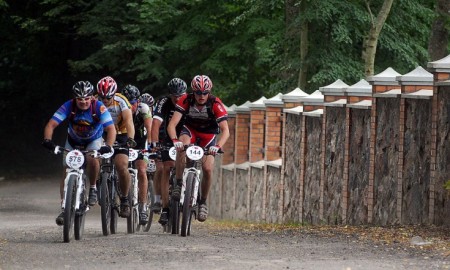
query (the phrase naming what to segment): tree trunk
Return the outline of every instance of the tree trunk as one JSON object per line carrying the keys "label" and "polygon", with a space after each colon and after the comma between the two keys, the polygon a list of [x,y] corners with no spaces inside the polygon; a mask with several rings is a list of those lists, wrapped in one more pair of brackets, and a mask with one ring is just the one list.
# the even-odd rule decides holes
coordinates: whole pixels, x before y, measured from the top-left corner
{"label": "tree trunk", "polygon": [[431,61],[433,61],[441,59],[448,55],[449,35],[449,30],[445,27],[450,21],[450,0],[437,0],[436,11],[437,16],[432,26],[431,33],[428,46],[428,51]]}
{"label": "tree trunk", "polygon": [[[385,0],[380,11],[374,21],[373,21],[367,37],[364,43],[363,51],[362,56],[365,64],[364,71],[366,76],[370,76],[374,74],[374,67],[377,45],[379,36],[383,26],[389,14],[394,0]],[[368,1],[367,3],[367,7],[370,14],[372,14]],[[374,19],[372,15],[372,21]]]}
{"label": "tree trunk", "polygon": [[[308,35],[308,24],[306,20],[302,20],[302,22],[300,26],[300,61],[301,66],[299,72],[298,87],[304,91],[307,83],[307,76],[308,66],[305,60],[307,57],[309,44]],[[306,1],[302,1],[300,7],[300,14],[304,13],[304,11],[306,8]]]}

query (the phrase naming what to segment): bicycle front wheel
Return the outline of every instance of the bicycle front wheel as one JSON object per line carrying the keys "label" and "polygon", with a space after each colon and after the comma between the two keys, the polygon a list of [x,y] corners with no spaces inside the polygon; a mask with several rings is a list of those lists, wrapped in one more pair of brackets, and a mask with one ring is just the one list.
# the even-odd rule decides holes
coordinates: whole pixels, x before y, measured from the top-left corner
{"label": "bicycle front wheel", "polygon": [[152,178],[153,178],[152,174],[147,174],[148,179],[147,198],[147,207],[148,221],[144,228],[143,229],[144,232],[148,232],[150,229],[152,224],[153,218],[154,213],[153,212],[151,209],[154,204],[154,197],[153,182]]}
{"label": "bicycle front wheel", "polygon": [[192,214],[191,216],[192,204],[192,197],[194,188],[195,180],[194,173],[191,172],[187,174],[186,181],[186,185],[185,189],[183,205],[182,210],[181,233],[181,236],[185,237],[189,234]]}
{"label": "bicycle front wheel", "polygon": [[72,227],[74,223],[75,211],[75,206],[76,186],[77,176],[75,175],[70,175],[69,178],[66,191],[65,198],[64,220],[63,233],[63,239],[65,243],[70,242],[71,239],[73,234]]}
{"label": "bicycle front wheel", "polygon": [[105,236],[109,235],[110,231],[111,216],[112,208],[111,198],[111,194],[109,190],[108,180],[109,174],[107,173],[102,173],[100,177],[99,199],[99,203],[101,208],[101,212],[102,232],[104,236]]}

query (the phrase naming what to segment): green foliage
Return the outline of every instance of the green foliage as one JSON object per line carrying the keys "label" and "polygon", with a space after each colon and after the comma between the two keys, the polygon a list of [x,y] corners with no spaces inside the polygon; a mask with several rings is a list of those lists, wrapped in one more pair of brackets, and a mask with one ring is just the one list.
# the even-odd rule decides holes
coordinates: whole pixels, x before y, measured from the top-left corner
{"label": "green foliage", "polygon": [[444,187],[446,190],[450,190],[450,180],[448,180],[444,185]]}

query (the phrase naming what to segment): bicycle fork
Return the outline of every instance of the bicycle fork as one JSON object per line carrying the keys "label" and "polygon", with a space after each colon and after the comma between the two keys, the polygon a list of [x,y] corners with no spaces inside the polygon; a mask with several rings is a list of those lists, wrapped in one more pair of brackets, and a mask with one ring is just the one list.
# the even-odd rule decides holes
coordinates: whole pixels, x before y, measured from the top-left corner
{"label": "bicycle fork", "polygon": [[[64,196],[63,196],[61,208],[65,210],[65,203],[68,190],[67,189],[69,180],[71,176],[75,175],[77,180],[76,183],[76,188],[75,207],[75,211],[78,211],[80,208],[82,196],[83,192],[85,188],[85,184],[83,180],[83,168],[78,171],[68,170],[67,173],[66,177],[64,181]],[[89,211],[89,206],[86,206],[86,210],[84,211]]]}
{"label": "bicycle fork", "polygon": [[195,177],[194,178],[194,187],[191,200],[190,200],[192,204],[191,207],[193,207],[196,205],[197,201],[198,192],[200,179],[199,177],[200,173],[200,170],[193,167],[189,168],[187,168],[183,171],[182,186],[180,197],[180,201],[181,205],[183,205],[187,179],[187,177],[189,173],[193,173]]}

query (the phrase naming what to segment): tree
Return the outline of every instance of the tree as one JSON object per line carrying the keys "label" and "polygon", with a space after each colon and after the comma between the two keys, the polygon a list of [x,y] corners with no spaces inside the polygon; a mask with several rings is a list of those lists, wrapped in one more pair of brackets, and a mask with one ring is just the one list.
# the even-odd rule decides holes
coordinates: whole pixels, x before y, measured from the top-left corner
{"label": "tree", "polygon": [[450,43],[449,42],[450,17],[449,13],[450,9],[450,0],[437,0],[435,11],[436,15],[431,30],[431,34],[428,46],[428,51],[431,61],[433,61],[441,59],[448,55]]}

